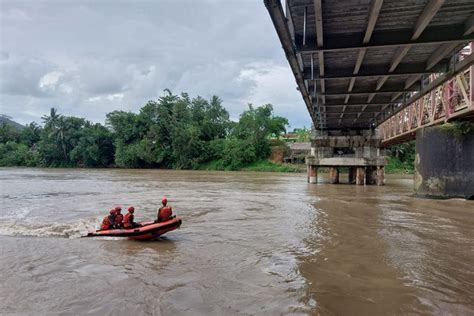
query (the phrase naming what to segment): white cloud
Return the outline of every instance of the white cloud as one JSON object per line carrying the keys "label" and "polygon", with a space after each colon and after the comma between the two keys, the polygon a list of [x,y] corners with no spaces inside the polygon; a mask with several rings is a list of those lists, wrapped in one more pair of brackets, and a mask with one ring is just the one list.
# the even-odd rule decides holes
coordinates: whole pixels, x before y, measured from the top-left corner
{"label": "white cloud", "polygon": [[0,12],[0,15],[1,19],[8,20],[12,20],[27,21],[31,20],[31,18],[25,11],[15,8],[11,8],[13,9],[5,10],[4,12],[3,8]]}
{"label": "white cloud", "polygon": [[166,87],[174,93],[189,92],[190,96],[200,95],[207,98],[213,95],[221,97],[232,118],[237,118],[249,102],[259,105],[272,102],[277,114],[288,117],[293,126],[309,125],[309,116],[298,92],[291,72],[265,6],[261,1],[209,1],[204,4],[189,0],[175,1],[159,1],[121,2],[118,6],[109,1],[88,2],[44,0],[35,2],[3,0],[0,27],[2,52],[0,56],[0,95],[2,112],[24,123],[31,121],[37,112],[36,121],[54,105],[64,114],[81,116],[93,121],[104,122],[106,113],[118,109],[136,111],[149,100],[158,98]]}
{"label": "white cloud", "polygon": [[120,93],[115,93],[117,94],[110,94],[103,96],[99,96],[91,97],[86,100],[89,102],[97,102],[106,100],[109,101],[120,101],[124,98],[124,94]]}
{"label": "white cloud", "polygon": [[61,76],[63,76],[63,73],[57,71],[53,71],[46,74],[40,78],[38,85],[41,90],[45,92],[52,92],[56,91],[56,87]]}
{"label": "white cloud", "polygon": [[110,94],[106,96],[105,95],[105,99],[111,101],[118,100],[122,100],[124,98],[124,94],[120,93],[116,93],[118,94]]}
{"label": "white cloud", "polygon": [[274,63],[261,62],[257,62],[246,65],[247,66],[239,73],[239,80],[252,80],[255,84],[248,95],[250,99],[257,104],[268,103],[294,103],[301,99],[299,92],[296,89],[296,84],[291,72],[290,68],[283,65],[279,65]]}
{"label": "white cloud", "polygon": [[66,84],[60,84],[59,87],[59,91],[63,93],[68,94],[72,93],[73,89],[70,85]]}
{"label": "white cloud", "polygon": [[100,96],[94,96],[96,97],[91,97],[86,100],[88,102],[94,102],[101,101],[103,98]]}

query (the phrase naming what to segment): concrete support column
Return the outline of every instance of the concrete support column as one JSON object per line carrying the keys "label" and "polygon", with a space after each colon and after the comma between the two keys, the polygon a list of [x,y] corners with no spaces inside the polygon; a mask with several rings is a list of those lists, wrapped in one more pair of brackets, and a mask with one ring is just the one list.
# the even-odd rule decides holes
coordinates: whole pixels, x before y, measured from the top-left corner
{"label": "concrete support column", "polygon": [[310,155],[313,156],[317,155],[316,154],[316,148],[315,147],[311,147]]}
{"label": "concrete support column", "polygon": [[356,167],[349,167],[349,171],[348,178],[349,184],[355,184],[356,180]]}
{"label": "concrete support column", "polygon": [[309,183],[313,184],[317,183],[317,167],[313,165],[308,165],[308,177]]}
{"label": "concrete support column", "polygon": [[379,166],[377,167],[376,176],[376,184],[379,186],[383,186],[385,183],[385,175],[384,166]]}
{"label": "concrete support column", "polygon": [[366,184],[371,185],[372,185],[376,184],[377,172],[377,171],[376,167],[370,166],[372,167],[366,167]]}
{"label": "concrete support column", "polygon": [[356,184],[359,185],[365,185],[366,176],[365,167],[357,167],[356,172]]}
{"label": "concrete support column", "polygon": [[338,184],[339,182],[339,171],[338,167],[330,167],[329,171],[330,181],[331,184]]}
{"label": "concrete support column", "polygon": [[464,125],[448,123],[444,125],[424,128],[417,131],[416,140],[415,177],[415,192],[420,195],[446,198],[455,197],[463,197],[469,199],[474,198],[474,132],[469,128],[474,128],[474,123],[463,122]]}

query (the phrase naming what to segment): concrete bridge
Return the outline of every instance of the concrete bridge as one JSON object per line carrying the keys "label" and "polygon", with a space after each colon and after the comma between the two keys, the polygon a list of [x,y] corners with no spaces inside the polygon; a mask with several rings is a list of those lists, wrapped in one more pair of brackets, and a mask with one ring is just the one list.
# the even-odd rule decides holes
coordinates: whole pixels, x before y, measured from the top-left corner
{"label": "concrete bridge", "polygon": [[331,183],[339,183],[339,167],[349,167],[349,183],[384,185],[384,170],[385,160],[383,148],[415,139],[417,151],[415,189],[421,195],[474,197],[474,133],[447,132],[438,126],[453,121],[474,121],[474,53],[474,1],[468,0],[289,0],[283,5],[280,0],[264,0],[303,99],[314,125],[311,155],[306,158],[309,183],[317,182],[317,167],[329,167]]}

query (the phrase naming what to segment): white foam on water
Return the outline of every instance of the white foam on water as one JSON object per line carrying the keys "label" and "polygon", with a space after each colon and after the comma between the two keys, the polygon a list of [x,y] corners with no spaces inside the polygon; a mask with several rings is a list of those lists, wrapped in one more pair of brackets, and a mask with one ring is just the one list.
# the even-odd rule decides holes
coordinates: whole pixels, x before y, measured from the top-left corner
{"label": "white foam on water", "polygon": [[70,223],[56,223],[50,224],[46,223],[34,224],[22,222],[8,222],[0,223],[0,235],[9,236],[57,237],[69,238],[73,239],[86,235],[90,231],[97,230],[99,222],[97,218],[90,219],[85,219]]}
{"label": "white foam on water", "polygon": [[4,220],[6,219],[19,220],[25,219],[34,209],[34,207],[22,207],[12,210],[4,210],[0,211],[0,218]]}

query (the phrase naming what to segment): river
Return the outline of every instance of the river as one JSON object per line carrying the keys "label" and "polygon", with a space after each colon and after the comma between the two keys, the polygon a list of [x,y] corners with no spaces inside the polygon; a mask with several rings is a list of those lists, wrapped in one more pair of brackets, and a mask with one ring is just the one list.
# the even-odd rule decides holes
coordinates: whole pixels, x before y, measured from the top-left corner
{"label": "river", "polygon": [[[31,315],[274,315],[286,314],[321,315],[474,314],[474,202],[462,200],[431,200],[412,197],[412,176],[388,176],[385,187],[325,184],[308,185],[304,174],[143,170],[44,169],[0,168],[0,314]],[[114,205],[135,206],[137,220],[153,219],[162,196],[167,196],[175,213],[183,217],[182,229],[170,232],[158,241],[142,242],[108,238],[79,238],[95,227]]]}

